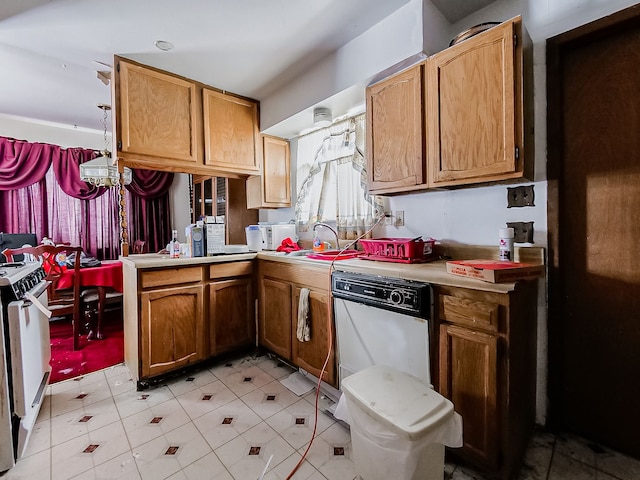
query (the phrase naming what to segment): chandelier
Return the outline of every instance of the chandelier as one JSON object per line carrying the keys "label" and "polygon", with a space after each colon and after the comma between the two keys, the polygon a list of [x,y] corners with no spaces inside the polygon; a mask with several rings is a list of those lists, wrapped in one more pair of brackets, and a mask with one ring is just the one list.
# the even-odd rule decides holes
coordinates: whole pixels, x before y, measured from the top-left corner
{"label": "chandelier", "polygon": [[[119,174],[117,164],[117,159],[113,159],[108,149],[107,130],[107,112],[112,108],[108,105],[102,104],[98,104],[98,108],[103,109],[104,149],[100,152],[101,156],[84,163],[80,165],[80,176],[81,180],[98,187],[111,187],[119,184]],[[125,186],[132,182],[132,173],[130,168],[124,166],[123,178]]]}

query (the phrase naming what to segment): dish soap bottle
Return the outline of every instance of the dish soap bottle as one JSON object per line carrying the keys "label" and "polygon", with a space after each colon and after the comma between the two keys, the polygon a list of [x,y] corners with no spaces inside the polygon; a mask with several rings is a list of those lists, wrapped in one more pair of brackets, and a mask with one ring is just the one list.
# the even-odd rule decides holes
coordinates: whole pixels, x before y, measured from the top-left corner
{"label": "dish soap bottle", "polygon": [[179,258],[180,256],[180,244],[177,237],[177,230],[172,230],[172,239],[170,243],[170,258]]}
{"label": "dish soap bottle", "polygon": [[324,251],[325,245],[322,241],[318,235],[317,231],[315,232],[314,233],[312,250],[316,252]]}

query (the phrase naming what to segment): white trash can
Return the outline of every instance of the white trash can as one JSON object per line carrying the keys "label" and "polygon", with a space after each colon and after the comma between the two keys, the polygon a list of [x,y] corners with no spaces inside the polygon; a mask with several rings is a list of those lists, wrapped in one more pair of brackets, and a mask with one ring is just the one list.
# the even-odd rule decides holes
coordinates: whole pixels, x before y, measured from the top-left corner
{"label": "white trash can", "polygon": [[386,366],[376,365],[344,378],[341,384],[350,421],[353,458],[356,473],[364,480],[442,480],[444,475],[444,446],[462,447],[462,419],[454,410],[453,403],[414,377]]}

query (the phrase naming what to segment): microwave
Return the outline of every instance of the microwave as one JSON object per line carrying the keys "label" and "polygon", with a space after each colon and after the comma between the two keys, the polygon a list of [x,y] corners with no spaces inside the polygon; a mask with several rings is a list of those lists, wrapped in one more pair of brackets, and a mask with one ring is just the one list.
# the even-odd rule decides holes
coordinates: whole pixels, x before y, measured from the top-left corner
{"label": "microwave", "polygon": [[260,225],[260,229],[262,234],[262,248],[265,250],[276,250],[281,244],[284,239],[290,238],[295,242],[297,241],[296,228],[295,224],[275,224],[271,225]]}

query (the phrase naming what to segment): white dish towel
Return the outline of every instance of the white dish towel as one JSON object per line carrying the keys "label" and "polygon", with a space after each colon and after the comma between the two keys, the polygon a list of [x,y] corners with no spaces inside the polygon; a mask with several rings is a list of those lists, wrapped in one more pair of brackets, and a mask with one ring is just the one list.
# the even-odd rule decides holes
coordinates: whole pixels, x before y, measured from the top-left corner
{"label": "white dish towel", "polygon": [[305,342],[310,340],[309,308],[309,294],[310,292],[308,288],[302,288],[300,292],[298,309],[297,336],[298,341]]}

